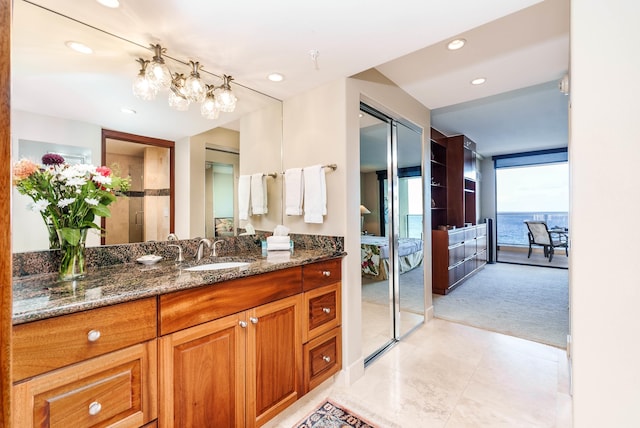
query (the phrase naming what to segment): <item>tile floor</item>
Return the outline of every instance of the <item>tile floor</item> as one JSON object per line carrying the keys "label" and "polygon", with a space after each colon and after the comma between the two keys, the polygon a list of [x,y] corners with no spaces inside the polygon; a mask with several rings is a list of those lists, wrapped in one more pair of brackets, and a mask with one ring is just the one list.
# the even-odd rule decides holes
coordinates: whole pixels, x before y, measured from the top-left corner
{"label": "tile floor", "polygon": [[435,319],[416,330],[373,363],[365,371],[365,375],[351,386],[343,386],[331,380],[326,382],[269,422],[266,427],[290,428],[328,397],[366,418],[380,428],[411,427],[455,428],[462,427],[544,427],[571,428],[571,398],[569,394],[569,371],[565,352],[553,347],[438,319]]}

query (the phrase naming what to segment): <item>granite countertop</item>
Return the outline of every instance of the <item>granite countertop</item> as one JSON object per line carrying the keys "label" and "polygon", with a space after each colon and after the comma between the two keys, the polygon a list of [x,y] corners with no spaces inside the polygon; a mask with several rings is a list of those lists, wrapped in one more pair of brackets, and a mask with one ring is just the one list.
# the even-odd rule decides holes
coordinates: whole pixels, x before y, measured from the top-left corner
{"label": "granite countertop", "polygon": [[[303,249],[292,253],[286,252],[271,252],[266,258],[259,253],[249,252],[230,257],[204,258],[199,263],[189,262],[178,265],[173,261],[164,260],[152,265],[145,265],[137,263],[128,263],[90,269],[85,278],[75,281],[58,282],[56,274],[40,274],[13,278],[13,325],[47,318],[172,292],[278,270],[343,256],[343,252]],[[205,264],[220,261],[242,261],[251,262],[247,267],[208,271],[186,271],[185,268],[198,264]]]}

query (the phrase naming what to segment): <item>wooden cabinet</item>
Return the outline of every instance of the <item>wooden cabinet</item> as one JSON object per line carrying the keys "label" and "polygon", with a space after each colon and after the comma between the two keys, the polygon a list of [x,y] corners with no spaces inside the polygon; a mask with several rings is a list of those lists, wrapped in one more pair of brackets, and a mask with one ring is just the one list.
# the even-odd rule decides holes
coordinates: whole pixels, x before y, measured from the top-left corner
{"label": "wooden cabinet", "polygon": [[304,383],[304,393],[308,392],[342,369],[341,334],[341,267],[340,260],[331,260],[303,267],[304,308],[303,315],[303,327]]}
{"label": "wooden cabinet", "polygon": [[432,229],[436,230],[441,226],[451,226],[462,227],[466,224],[477,224],[476,199],[476,181],[477,177],[476,164],[476,144],[466,136],[462,135],[448,137],[432,129],[431,134],[431,201]]}
{"label": "wooden cabinet", "polygon": [[487,256],[487,239],[486,224],[479,225],[446,231],[432,230],[432,252],[433,256],[432,271],[432,292],[445,295],[486,264]]}
{"label": "wooden cabinet", "polygon": [[[160,315],[161,331],[169,333],[160,338],[160,401],[165,404],[160,408],[159,427],[213,426],[218,427],[259,427],[297,400],[303,394],[302,327],[302,269],[299,267],[162,296],[160,300]],[[237,308],[243,311],[228,314]]]}
{"label": "wooden cabinet", "polygon": [[155,297],[134,302],[14,326],[14,359],[13,416],[14,426],[25,427],[115,426],[122,427],[138,427],[153,421],[157,415],[157,380],[156,313]]}

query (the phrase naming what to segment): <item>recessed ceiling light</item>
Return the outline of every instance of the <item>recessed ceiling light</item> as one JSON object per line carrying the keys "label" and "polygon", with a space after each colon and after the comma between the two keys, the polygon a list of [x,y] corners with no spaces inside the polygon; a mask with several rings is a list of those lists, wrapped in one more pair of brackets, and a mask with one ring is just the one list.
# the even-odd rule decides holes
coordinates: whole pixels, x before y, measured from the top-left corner
{"label": "recessed ceiling light", "polygon": [[446,47],[450,50],[457,50],[461,48],[466,44],[466,40],[462,38],[461,38],[450,41]]}
{"label": "recessed ceiling light", "polygon": [[278,73],[270,73],[267,78],[271,81],[276,82],[280,82],[284,80],[284,76],[282,74]]}
{"label": "recessed ceiling light", "polygon": [[67,41],[65,44],[66,46],[75,51],[84,54],[91,54],[94,52],[91,48],[87,46],[82,43],[74,41]]}
{"label": "recessed ceiling light", "polygon": [[111,8],[118,8],[120,4],[119,1],[120,0],[97,0],[97,2],[104,6]]}
{"label": "recessed ceiling light", "polygon": [[480,85],[485,83],[486,82],[486,78],[482,77],[481,78],[477,78],[473,79],[470,83],[473,85]]}
{"label": "recessed ceiling light", "polygon": [[130,108],[124,107],[122,107],[121,110],[122,113],[127,114],[135,114],[137,113],[136,110]]}

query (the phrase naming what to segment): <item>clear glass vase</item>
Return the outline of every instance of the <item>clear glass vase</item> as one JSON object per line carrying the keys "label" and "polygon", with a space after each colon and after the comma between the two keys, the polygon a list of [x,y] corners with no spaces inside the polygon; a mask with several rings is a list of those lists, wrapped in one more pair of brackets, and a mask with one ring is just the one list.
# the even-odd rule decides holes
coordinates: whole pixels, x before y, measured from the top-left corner
{"label": "clear glass vase", "polygon": [[60,247],[61,256],[59,268],[59,279],[64,281],[78,279],[86,276],[87,266],[85,252],[85,246],[87,233],[87,229],[62,228],[64,229],[56,229]]}

